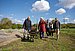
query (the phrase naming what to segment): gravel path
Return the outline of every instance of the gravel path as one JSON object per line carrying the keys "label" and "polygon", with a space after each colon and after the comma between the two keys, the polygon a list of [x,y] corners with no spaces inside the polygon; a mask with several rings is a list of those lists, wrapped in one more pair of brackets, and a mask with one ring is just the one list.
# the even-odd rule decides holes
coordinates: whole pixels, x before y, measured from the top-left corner
{"label": "gravel path", "polygon": [[20,36],[22,36],[22,34],[21,33],[17,31],[13,31],[12,33],[7,33],[3,30],[0,30],[0,46],[7,45],[9,43],[18,39],[21,39],[19,38],[18,38],[15,36],[16,34]]}

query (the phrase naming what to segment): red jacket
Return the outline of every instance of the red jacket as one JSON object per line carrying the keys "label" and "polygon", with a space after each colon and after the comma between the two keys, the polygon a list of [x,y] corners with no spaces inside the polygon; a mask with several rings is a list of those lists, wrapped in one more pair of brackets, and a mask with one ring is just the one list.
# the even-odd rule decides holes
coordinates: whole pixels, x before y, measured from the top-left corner
{"label": "red jacket", "polygon": [[40,33],[41,32],[46,32],[46,26],[45,28],[46,22],[42,20],[42,21],[39,22]]}

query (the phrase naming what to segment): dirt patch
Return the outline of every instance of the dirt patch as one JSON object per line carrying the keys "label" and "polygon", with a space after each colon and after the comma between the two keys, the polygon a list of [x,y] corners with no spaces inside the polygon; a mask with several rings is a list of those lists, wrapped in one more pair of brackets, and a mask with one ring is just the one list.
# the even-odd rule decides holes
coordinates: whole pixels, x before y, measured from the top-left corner
{"label": "dirt patch", "polygon": [[6,45],[12,42],[13,41],[14,41],[18,39],[21,39],[19,38],[18,38],[15,36],[16,34],[22,36],[22,33],[21,33],[17,31],[12,31],[12,33],[9,33],[8,31],[8,33],[3,30],[0,30],[0,47],[4,45]]}

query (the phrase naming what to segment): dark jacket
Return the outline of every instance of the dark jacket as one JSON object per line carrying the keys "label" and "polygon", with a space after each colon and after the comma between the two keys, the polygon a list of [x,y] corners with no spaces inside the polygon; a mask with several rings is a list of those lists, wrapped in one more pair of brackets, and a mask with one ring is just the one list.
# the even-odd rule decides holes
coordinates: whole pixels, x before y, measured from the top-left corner
{"label": "dark jacket", "polygon": [[55,21],[54,26],[53,24],[54,28],[55,29],[59,29],[60,31],[60,22],[59,21]]}
{"label": "dark jacket", "polygon": [[26,19],[23,24],[23,28],[27,30],[31,29],[31,20]]}

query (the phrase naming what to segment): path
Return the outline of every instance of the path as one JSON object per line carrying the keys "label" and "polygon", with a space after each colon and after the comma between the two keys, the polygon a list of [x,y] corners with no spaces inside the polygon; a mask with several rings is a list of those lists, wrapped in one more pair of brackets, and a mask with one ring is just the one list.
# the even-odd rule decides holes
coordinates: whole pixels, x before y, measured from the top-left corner
{"label": "path", "polygon": [[17,40],[18,39],[20,39],[15,36],[16,34],[22,36],[22,34],[21,33],[17,31],[13,31],[12,33],[7,33],[3,30],[0,30],[0,46],[6,45],[11,42]]}

